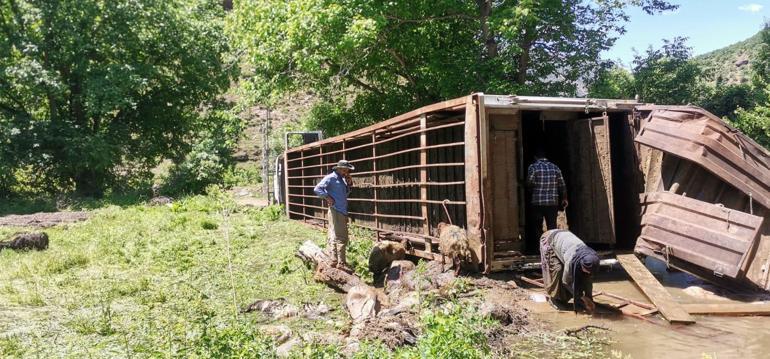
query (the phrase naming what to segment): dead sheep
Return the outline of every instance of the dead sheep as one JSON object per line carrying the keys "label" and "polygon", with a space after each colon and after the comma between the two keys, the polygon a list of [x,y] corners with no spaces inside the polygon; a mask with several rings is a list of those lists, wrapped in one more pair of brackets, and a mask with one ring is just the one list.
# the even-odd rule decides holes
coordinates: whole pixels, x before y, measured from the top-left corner
{"label": "dead sheep", "polygon": [[21,232],[14,234],[8,241],[0,241],[0,250],[4,249],[23,250],[44,250],[48,248],[49,240],[48,235],[44,232]]}
{"label": "dead sheep", "polygon": [[437,227],[439,239],[439,250],[442,255],[442,269],[444,264],[444,258],[448,257],[452,259],[453,265],[455,269],[455,274],[458,275],[462,264],[467,263],[472,261],[471,254],[467,237],[465,230],[455,225],[440,222]]}
{"label": "dead sheep", "polygon": [[404,259],[406,254],[406,248],[404,244],[392,241],[380,241],[374,245],[370,253],[368,264],[369,270],[373,273],[378,274],[389,268],[393,261]]}

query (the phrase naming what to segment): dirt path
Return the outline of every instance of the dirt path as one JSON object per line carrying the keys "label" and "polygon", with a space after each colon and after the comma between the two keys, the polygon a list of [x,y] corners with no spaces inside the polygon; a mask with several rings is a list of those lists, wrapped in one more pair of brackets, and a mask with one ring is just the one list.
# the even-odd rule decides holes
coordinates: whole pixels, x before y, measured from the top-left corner
{"label": "dirt path", "polygon": [[54,226],[59,224],[72,223],[86,220],[89,216],[89,213],[84,211],[77,211],[75,212],[45,212],[23,215],[9,215],[0,217],[0,226],[34,227],[45,228]]}

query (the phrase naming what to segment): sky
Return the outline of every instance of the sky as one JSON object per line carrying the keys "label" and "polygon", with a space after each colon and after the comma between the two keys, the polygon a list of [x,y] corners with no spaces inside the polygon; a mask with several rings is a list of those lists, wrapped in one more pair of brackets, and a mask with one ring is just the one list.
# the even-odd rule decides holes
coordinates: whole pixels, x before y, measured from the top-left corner
{"label": "sky", "polygon": [[603,54],[606,59],[619,60],[627,66],[632,62],[634,53],[633,49],[640,53],[644,52],[650,45],[660,47],[663,39],[670,39],[676,36],[688,37],[687,43],[693,50],[693,55],[699,55],[743,40],[760,31],[765,21],[770,20],[770,0],[670,0],[671,3],[680,5],[679,9],[659,15],[648,15],[640,9],[629,10],[630,20],[626,27],[627,32],[618,39],[613,48]]}

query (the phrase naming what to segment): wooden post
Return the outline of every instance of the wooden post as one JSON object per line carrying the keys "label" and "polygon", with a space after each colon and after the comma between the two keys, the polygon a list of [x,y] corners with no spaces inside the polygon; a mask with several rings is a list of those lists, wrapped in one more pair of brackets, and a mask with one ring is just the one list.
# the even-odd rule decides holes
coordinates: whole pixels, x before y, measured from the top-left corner
{"label": "wooden post", "polygon": [[269,146],[270,148],[269,139],[269,134],[271,127],[270,113],[270,109],[266,109],[266,117],[263,122],[262,135],[262,162],[263,184],[263,191],[268,203],[272,203],[270,196],[270,175]]}
{"label": "wooden post", "polygon": [[493,201],[492,194],[491,176],[489,174],[489,122],[486,113],[484,98],[484,93],[479,93],[477,102],[479,150],[479,165],[480,171],[479,192],[481,195],[481,209],[482,253],[484,265],[484,273],[489,273],[494,259],[494,235],[492,230],[493,222],[493,216],[491,210],[490,201]]}
{"label": "wooden post", "polygon": [[467,230],[468,238],[474,262],[483,265],[485,270],[487,266],[482,253],[481,215],[480,180],[479,135],[478,118],[477,114],[478,104],[477,100],[479,95],[472,95],[467,97],[466,108],[466,113],[464,126],[465,132],[465,183]]}
{"label": "wooden post", "polygon": [[[420,183],[428,183],[427,163],[427,134],[425,130],[427,127],[427,118],[425,114],[420,116],[420,127],[421,131],[420,136]],[[421,202],[421,212],[423,219],[423,234],[426,236],[430,236],[430,231],[429,210],[427,202]],[[424,201],[428,200],[428,187],[424,184],[420,186],[420,199]],[[432,244],[431,239],[426,237],[425,240],[425,250],[432,253]]]}

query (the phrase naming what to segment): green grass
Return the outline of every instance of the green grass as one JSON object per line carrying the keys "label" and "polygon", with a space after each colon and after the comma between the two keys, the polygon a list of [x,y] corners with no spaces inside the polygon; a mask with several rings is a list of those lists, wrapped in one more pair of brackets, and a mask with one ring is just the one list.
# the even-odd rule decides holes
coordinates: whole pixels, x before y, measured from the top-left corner
{"label": "green grass", "polygon": [[[337,322],[346,318],[340,308],[340,295],[311,279],[311,275],[294,253],[299,244],[308,239],[323,243],[324,233],[279,217],[275,209],[238,211],[223,194],[186,198],[170,206],[147,207],[142,205],[108,206],[94,210],[92,218],[85,222],[47,230],[51,241],[49,250],[38,252],[0,251],[0,356],[57,357],[200,357],[270,353],[273,345],[259,333],[258,327],[265,319],[258,313],[238,314],[239,308],[258,299],[286,298],[294,304],[322,301],[339,309],[331,315],[332,321],[289,320],[288,325],[294,329],[320,331],[337,330]],[[0,228],[0,238],[19,229]]]}
{"label": "green grass", "polygon": [[[47,229],[51,247],[41,252],[0,251],[0,357],[85,358],[89,357],[154,358],[270,358],[276,356],[276,344],[259,329],[265,324],[276,324],[259,313],[239,313],[239,309],[255,300],[284,298],[294,304],[323,302],[335,309],[326,319],[314,321],[298,318],[281,320],[296,333],[343,334],[349,320],[342,306],[342,294],[312,280],[312,274],[294,254],[298,246],[307,239],[322,244],[326,233],[285,218],[276,206],[254,211],[237,208],[230,197],[217,189],[211,189],[209,195],[184,198],[169,206],[152,207],[141,204],[110,205],[103,202],[83,202],[82,207],[94,209],[88,221]],[[497,356],[487,342],[487,333],[498,325],[480,316],[473,307],[457,304],[453,295],[439,298],[425,295],[420,319],[421,334],[416,345],[391,352],[378,343],[363,343],[355,358],[411,358],[428,357],[471,358]],[[593,340],[575,342],[544,336],[523,339],[517,356],[527,357],[527,348],[555,346],[549,353],[576,352],[584,354],[561,357],[589,357],[598,347]],[[372,245],[368,231],[353,230],[348,253],[349,264],[367,280],[372,280],[366,262]],[[297,347],[291,355],[297,358],[342,358],[343,344],[308,343]],[[469,290],[468,281],[458,280],[450,291],[460,293]],[[19,228],[0,228],[0,239],[14,232]],[[424,273],[425,266],[421,262],[417,273]]]}

